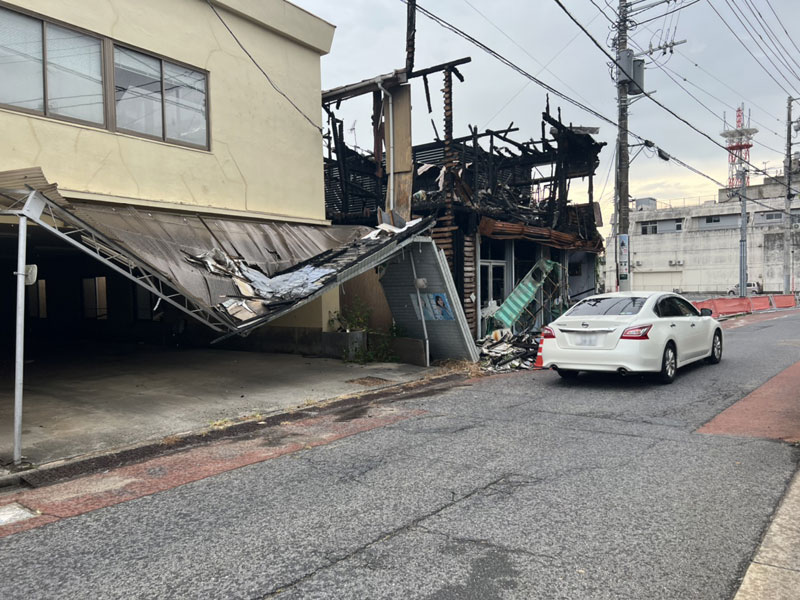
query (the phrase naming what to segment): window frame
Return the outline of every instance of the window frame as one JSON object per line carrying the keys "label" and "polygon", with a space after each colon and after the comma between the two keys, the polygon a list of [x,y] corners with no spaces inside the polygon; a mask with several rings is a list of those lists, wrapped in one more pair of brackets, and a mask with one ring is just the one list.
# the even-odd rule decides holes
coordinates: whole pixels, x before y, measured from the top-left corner
{"label": "window frame", "polygon": [[[43,111],[0,103],[0,109],[93,128],[175,146],[211,152],[211,133],[210,74],[208,70],[135,46],[35,12],[15,5],[10,5],[0,0],[0,8],[40,21],[42,32],[42,88],[44,107]],[[103,124],[99,123],[51,113],[48,109],[47,55],[47,25],[54,25],[100,41],[103,106]],[[116,116],[116,103],[114,69],[114,46],[143,54],[158,60],[160,65],[162,136],[155,136],[117,127]],[[166,108],[164,90],[164,61],[174,65],[190,69],[203,74],[205,81],[205,96],[206,144],[200,145],[168,138],[166,130]]]}
{"label": "window frame", "polygon": [[658,232],[658,220],[649,220],[647,221],[640,221],[640,227],[641,235],[656,235]]}

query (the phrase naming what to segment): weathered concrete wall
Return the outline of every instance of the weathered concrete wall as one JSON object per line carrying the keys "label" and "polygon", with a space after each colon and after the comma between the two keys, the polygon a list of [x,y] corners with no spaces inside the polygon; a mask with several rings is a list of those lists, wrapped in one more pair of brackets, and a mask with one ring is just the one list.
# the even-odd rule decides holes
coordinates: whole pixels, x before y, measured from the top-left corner
{"label": "weathered concrete wall", "polygon": [[[741,207],[738,201],[731,201],[676,208],[638,211],[631,213],[630,238],[630,261],[632,272],[633,289],[710,293],[725,292],[739,280],[740,215]],[[783,291],[783,233],[786,214],[781,219],[767,220],[766,215],[784,210],[784,199],[776,193],[786,188],[775,184],[763,186],[750,186],[747,193],[751,198],[765,198],[759,204],[748,203],[747,251],[748,255],[748,281],[760,282],[764,291]],[[642,235],[642,222],[661,221],[682,219],[682,230],[665,232],[659,225],[658,233]],[[615,279],[614,241],[610,237],[607,243],[606,280],[611,287]],[[791,237],[795,258],[793,265],[794,279],[800,286],[800,233],[794,229]],[[792,206],[794,223],[800,222],[800,200],[794,199]],[[707,217],[719,217],[718,221],[707,223]],[[763,196],[769,192],[777,194],[770,199]]]}
{"label": "weathered concrete wall", "polygon": [[[67,196],[145,204],[152,202],[228,211],[245,211],[251,215],[294,220],[324,220],[324,205],[321,142],[320,133],[273,89],[218,20],[206,2],[195,0],[90,0],[10,0],[14,5],[141,49],[209,71],[210,151],[197,150],[91,127],[0,109],[0,127],[5,141],[0,147],[0,167],[7,169],[41,166],[46,176],[59,184]],[[215,3],[228,24],[272,79],[315,123],[320,124],[320,56],[329,50],[334,27],[283,0],[221,0]]]}

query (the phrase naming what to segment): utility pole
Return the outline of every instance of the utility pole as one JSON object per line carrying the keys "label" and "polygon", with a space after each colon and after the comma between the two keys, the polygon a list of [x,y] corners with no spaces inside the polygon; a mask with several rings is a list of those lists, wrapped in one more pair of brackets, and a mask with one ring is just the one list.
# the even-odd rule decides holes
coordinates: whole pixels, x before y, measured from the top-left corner
{"label": "utility pole", "polygon": [[[629,184],[629,169],[630,165],[628,119],[629,95],[637,96],[644,93],[644,60],[634,61],[633,52],[628,49],[628,20],[656,6],[671,2],[673,0],[656,0],[652,2],[645,0],[619,0],[616,28],[616,64],[618,112],[618,131],[616,161],[616,176],[615,181],[617,226],[616,239],[616,262],[618,286],[619,291],[628,291],[632,289],[630,265],[629,210],[630,203]],[[659,50],[672,52],[673,47],[683,43],[687,40],[676,41],[672,40],[655,48],[651,47],[637,56],[650,55]]]}
{"label": "utility pole", "polygon": [[617,89],[618,111],[617,165],[616,190],[618,223],[616,255],[618,263],[619,291],[631,291],[630,268],[629,221],[629,158],[628,135],[628,77],[622,72],[623,56],[628,49],[627,29],[628,15],[628,3],[624,0],[620,0],[618,12],[617,33]]}
{"label": "utility pole", "polygon": [[792,145],[791,139],[792,121],[792,108],[793,98],[789,97],[787,103],[786,155],[785,164],[785,170],[787,191],[785,201],[785,213],[783,221],[785,222],[783,241],[783,294],[791,294],[791,229],[792,225],[791,210],[791,204],[793,196],[791,188],[792,182],[792,157],[791,153]]}
{"label": "utility pole", "polygon": [[739,292],[739,297],[746,297],[747,291],[747,219],[746,196],[746,191],[747,181],[746,172],[740,160],[738,173],[739,183],[740,181],[739,194],[741,205],[740,244]]}

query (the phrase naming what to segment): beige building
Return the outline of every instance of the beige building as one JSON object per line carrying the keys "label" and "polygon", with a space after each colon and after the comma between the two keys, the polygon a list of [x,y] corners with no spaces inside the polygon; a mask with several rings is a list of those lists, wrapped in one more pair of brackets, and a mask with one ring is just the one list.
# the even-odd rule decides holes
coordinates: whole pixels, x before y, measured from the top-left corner
{"label": "beige building", "polygon": [[[0,172],[39,168],[67,201],[81,202],[97,211],[131,206],[160,223],[160,215],[208,216],[227,228],[229,223],[272,222],[283,228],[297,226],[278,236],[286,242],[294,236],[327,239],[324,198],[320,97],[320,58],[330,50],[334,26],[283,0],[25,0],[0,1]],[[101,279],[97,266],[83,269],[83,313],[103,305],[111,316],[121,303],[126,314],[147,314],[137,304],[143,294],[136,290],[123,293],[109,282],[86,284],[87,278]],[[283,319],[284,325],[326,328],[330,315],[338,309],[338,294],[335,290]],[[64,287],[54,289],[62,269],[46,256],[38,260],[50,289],[41,291],[69,303],[71,297]],[[341,241],[340,237],[304,247],[307,256]],[[3,248],[3,260],[13,261],[12,233]],[[2,306],[13,310],[13,298],[3,296]],[[29,244],[36,260],[36,233]],[[80,260],[69,263],[78,271]],[[16,221],[5,217],[8,228]]]}
{"label": "beige building", "polygon": [[[630,275],[633,290],[662,290],[701,295],[726,294],[739,280],[741,205],[737,198],[729,198],[726,190],[719,190],[718,199],[692,205],[662,203],[653,198],[636,199],[630,214]],[[769,180],[761,184],[747,186],[746,196],[755,200],[747,203],[747,259],[748,281],[756,282],[764,292],[781,293],[783,289],[784,233],[788,226],[791,232],[790,262],[791,286],[795,291],[800,283],[800,200],[794,199],[792,205],[792,223],[784,212],[786,187],[781,183]],[[608,238],[605,270],[606,290],[613,290],[616,274],[615,244],[613,236]]]}

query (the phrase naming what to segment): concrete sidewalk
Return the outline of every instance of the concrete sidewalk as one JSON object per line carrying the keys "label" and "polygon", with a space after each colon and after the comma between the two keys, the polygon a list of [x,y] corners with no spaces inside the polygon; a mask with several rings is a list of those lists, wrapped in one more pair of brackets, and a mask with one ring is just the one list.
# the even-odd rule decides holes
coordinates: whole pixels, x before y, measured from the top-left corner
{"label": "concrete sidewalk", "polygon": [[[22,440],[24,458],[36,465],[158,440],[249,416],[267,416],[340,396],[421,379],[436,370],[395,363],[374,363],[362,365],[331,359],[210,349],[181,349],[128,345],[104,345],[39,358],[26,366]],[[12,455],[13,433],[13,379],[11,369],[0,369],[0,463],[8,463]]]}
{"label": "concrete sidewalk", "polygon": [[796,473],[783,499],[763,540],[748,569],[738,592],[734,600],[796,600],[800,595],[800,473]]}

